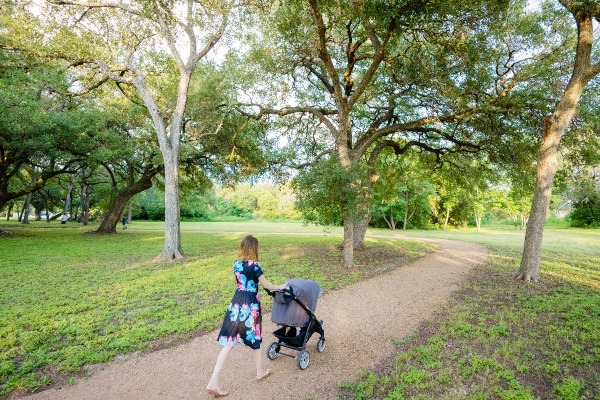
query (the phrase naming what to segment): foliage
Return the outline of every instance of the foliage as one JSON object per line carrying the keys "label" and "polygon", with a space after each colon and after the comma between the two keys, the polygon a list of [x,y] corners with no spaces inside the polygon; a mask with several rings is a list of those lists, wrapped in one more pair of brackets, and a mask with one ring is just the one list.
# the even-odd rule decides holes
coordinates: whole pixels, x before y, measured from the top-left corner
{"label": "foliage", "polygon": [[337,157],[331,157],[319,161],[310,167],[299,172],[292,182],[292,187],[296,195],[296,208],[300,211],[307,222],[323,225],[340,225],[342,221],[342,216],[346,215],[358,221],[366,210],[361,210],[358,206],[363,203],[366,184],[360,180],[364,175],[364,167],[359,164],[355,164],[348,168],[341,165]]}
{"label": "foliage", "polygon": [[402,222],[405,229],[424,229],[430,227],[433,209],[436,205],[435,189],[430,182],[431,174],[423,173],[429,168],[410,154],[400,158],[391,155],[386,158],[382,156],[378,162],[379,179],[373,186],[374,198],[371,208],[371,225],[378,227],[386,226],[395,229],[395,223]]}
{"label": "foliage", "polygon": [[[180,212],[182,220],[191,221],[209,221],[263,219],[270,220],[284,219],[289,220],[298,219],[298,213],[294,208],[294,197],[289,186],[278,186],[268,183],[261,183],[255,185],[243,184],[232,187],[220,187],[203,190],[191,188],[184,188],[182,195]],[[133,219],[150,220],[164,220],[164,195],[154,187],[146,192],[139,195],[135,201]]]}
{"label": "foliage", "polygon": [[600,204],[596,203],[595,205],[581,204],[576,204],[573,210],[569,216],[570,223],[572,227],[589,228],[596,228],[600,227]]}

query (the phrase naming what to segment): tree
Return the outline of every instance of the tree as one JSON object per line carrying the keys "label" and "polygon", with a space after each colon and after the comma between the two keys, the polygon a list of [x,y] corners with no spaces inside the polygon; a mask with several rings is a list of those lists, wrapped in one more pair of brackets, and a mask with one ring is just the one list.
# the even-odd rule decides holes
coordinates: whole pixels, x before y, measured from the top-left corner
{"label": "tree", "polygon": [[593,19],[600,20],[600,4],[594,1],[580,1],[560,0],[561,5],[573,16],[577,26],[577,41],[571,77],[553,113],[545,117],[542,141],[539,148],[535,189],[524,243],[524,248],[519,270],[516,277],[526,281],[539,281],[539,267],[544,227],[547,209],[550,203],[554,179],[558,166],[558,150],[562,136],[576,113],[579,100],[588,82],[600,73],[600,61],[592,62],[592,54],[594,38],[593,27]]}
{"label": "tree", "polygon": [[402,221],[402,229],[406,230],[409,226],[423,228],[429,224],[432,211],[432,199],[434,195],[434,189],[430,182],[429,166],[417,158],[415,154],[409,154],[399,160],[391,151],[381,156],[377,164],[386,164],[376,167],[380,172],[378,181],[373,184],[374,198],[373,206],[376,210],[372,215],[372,220],[377,217],[382,218],[390,229],[394,230],[397,222]]}
{"label": "tree", "polygon": [[82,129],[81,120],[90,121],[88,113],[80,111],[64,94],[67,80],[63,72],[55,63],[46,63],[13,49],[8,37],[0,35],[0,117],[0,209],[9,202],[36,191],[45,186],[47,181],[59,175],[73,172],[78,168],[78,164],[90,149],[89,137],[86,133],[98,128],[98,124],[91,124]]}
{"label": "tree", "polygon": [[[245,115],[258,118],[274,115],[293,119],[285,129],[293,133],[287,143],[302,146],[287,152],[300,156],[293,166],[304,167],[326,158],[334,160],[351,175],[362,168],[363,174],[348,182],[345,195],[337,197],[350,203],[338,204],[344,224],[344,263],[352,266],[354,249],[362,243],[368,222],[368,206],[371,201],[370,187],[379,177],[374,164],[384,149],[391,148],[398,157],[412,151],[429,152],[440,162],[454,163],[458,167],[461,151],[470,155],[486,151],[492,153],[496,144],[509,133],[519,140],[511,124],[526,109],[509,98],[525,67],[531,60],[522,57],[529,45],[525,35],[541,35],[539,31],[530,32],[511,24],[513,14],[521,12],[519,8],[507,10],[505,2],[436,2],[401,1],[384,4],[379,2],[325,3],[309,0],[283,2],[273,14],[277,28],[272,36],[264,32],[266,47],[278,49],[271,58],[264,52],[265,65],[280,71],[270,82],[278,84],[289,99],[288,107],[256,101],[241,101],[239,109]],[[351,201],[351,195],[363,198]],[[286,96],[280,96],[277,101],[286,100]]]}
{"label": "tree", "polygon": [[[165,186],[165,243],[159,259],[171,261],[185,258],[181,245],[179,183],[180,147],[185,118],[190,80],[197,65],[214,47],[221,38],[227,25],[228,3],[190,0],[149,2],[141,0],[126,2],[112,2],[47,0],[50,4],[73,7],[65,14],[61,14],[61,18],[67,17],[71,20],[70,29],[77,32],[56,31],[56,50],[72,60],[73,64],[88,66],[95,73],[104,77],[96,77],[96,85],[110,78],[128,95],[138,98],[147,109],[157,136],[164,164]],[[87,46],[78,48],[83,37]],[[64,43],[71,44],[71,49],[65,49]],[[128,88],[134,89],[132,94]]]}

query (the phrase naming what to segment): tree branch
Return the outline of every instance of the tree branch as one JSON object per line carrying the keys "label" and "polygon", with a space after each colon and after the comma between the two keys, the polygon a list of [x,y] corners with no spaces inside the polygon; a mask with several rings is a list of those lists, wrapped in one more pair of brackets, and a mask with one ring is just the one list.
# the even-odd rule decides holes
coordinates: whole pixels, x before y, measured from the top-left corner
{"label": "tree branch", "polygon": [[301,169],[310,166],[314,165],[321,159],[325,156],[328,155],[334,154],[334,150],[330,149],[327,149],[316,155],[314,159],[312,161],[298,164],[294,164],[280,163],[279,164],[286,167],[296,169]]}
{"label": "tree branch", "polygon": [[355,146],[355,151],[359,154],[364,154],[371,145],[380,138],[385,136],[404,131],[415,131],[418,129],[423,128],[428,124],[440,122],[458,122],[466,118],[474,113],[474,110],[466,110],[459,114],[454,114],[443,116],[431,116],[404,123],[396,123],[373,131],[369,131],[360,137]]}
{"label": "tree branch", "polygon": [[[325,117],[328,115],[336,115],[338,110],[329,110],[312,107],[287,107],[280,109],[273,109],[264,107],[258,104],[244,103],[239,103],[235,108],[241,114],[252,119],[259,120],[264,115],[275,115],[282,116],[294,114],[308,113],[315,116],[331,130],[331,132],[336,132],[336,128],[329,118]],[[253,107],[257,107],[259,110],[258,114],[249,113],[240,108],[239,106]]]}
{"label": "tree branch", "polygon": [[341,85],[338,79],[336,70],[330,57],[327,51],[327,41],[326,36],[327,30],[317,0],[309,0],[312,12],[313,20],[317,28],[318,46],[318,51],[319,57],[323,61],[327,72],[334,88],[333,96],[340,109],[344,109],[346,108],[342,100],[342,94]]}
{"label": "tree branch", "polygon": [[109,2],[105,3],[101,2],[88,2],[82,1],[60,0],[45,0],[49,3],[55,5],[61,5],[78,6],[92,8],[117,8],[136,15],[140,15],[139,11],[127,6],[122,2],[114,3]]}

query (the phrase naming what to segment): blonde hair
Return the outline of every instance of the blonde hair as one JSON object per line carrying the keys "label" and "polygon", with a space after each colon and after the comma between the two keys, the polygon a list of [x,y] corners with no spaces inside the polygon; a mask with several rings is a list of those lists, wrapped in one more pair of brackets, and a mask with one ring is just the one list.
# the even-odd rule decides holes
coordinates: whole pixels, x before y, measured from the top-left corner
{"label": "blonde hair", "polygon": [[247,235],[242,241],[239,248],[238,253],[237,259],[240,261],[246,261],[250,260],[255,261],[259,261],[258,250],[258,240],[251,235]]}

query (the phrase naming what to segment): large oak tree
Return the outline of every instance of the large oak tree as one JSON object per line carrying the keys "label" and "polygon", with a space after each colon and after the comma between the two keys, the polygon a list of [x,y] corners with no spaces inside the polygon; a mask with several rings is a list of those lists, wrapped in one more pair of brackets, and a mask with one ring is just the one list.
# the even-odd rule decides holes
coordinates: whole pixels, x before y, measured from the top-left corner
{"label": "large oak tree", "polygon": [[[265,68],[273,68],[271,83],[281,85],[273,91],[279,95],[269,102],[267,89],[254,96],[249,92],[238,108],[245,116],[256,118],[274,116],[296,118],[278,131],[288,130],[288,149],[298,144],[295,150],[288,150],[295,158],[295,167],[314,165],[327,157],[350,173],[344,176],[336,169],[340,184],[331,186],[330,193],[340,192],[339,210],[344,226],[344,264],[352,266],[354,249],[362,245],[368,222],[369,188],[378,178],[376,161],[385,149],[390,148],[399,156],[410,151],[429,152],[441,163],[462,160],[480,153],[492,158],[500,158],[500,152],[511,151],[506,142],[518,143],[526,130],[513,130],[510,119],[523,116],[528,109],[509,96],[519,82],[532,59],[523,54],[531,45],[522,23],[511,24],[522,11],[522,3],[507,8],[507,2],[395,1],[388,3],[373,1],[356,1],[345,3],[294,0],[283,3],[270,13],[269,23],[278,27],[271,33],[265,32],[261,39],[265,46],[263,57]],[[287,107],[277,106],[284,101],[289,102]]]}

